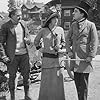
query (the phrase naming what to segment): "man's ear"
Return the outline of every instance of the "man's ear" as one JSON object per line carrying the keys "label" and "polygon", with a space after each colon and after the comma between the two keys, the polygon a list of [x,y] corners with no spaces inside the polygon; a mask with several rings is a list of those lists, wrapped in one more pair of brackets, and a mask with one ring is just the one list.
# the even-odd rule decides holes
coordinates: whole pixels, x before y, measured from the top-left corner
{"label": "man's ear", "polygon": [[83,18],[85,14],[83,13],[81,13],[81,14]]}

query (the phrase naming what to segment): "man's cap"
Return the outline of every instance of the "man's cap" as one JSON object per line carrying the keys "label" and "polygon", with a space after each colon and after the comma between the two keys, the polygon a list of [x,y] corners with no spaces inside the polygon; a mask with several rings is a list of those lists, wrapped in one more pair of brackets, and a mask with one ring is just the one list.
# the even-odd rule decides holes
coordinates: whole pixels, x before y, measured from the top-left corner
{"label": "man's cap", "polygon": [[75,7],[76,8],[83,10],[88,16],[88,12],[91,7],[92,6],[88,3],[90,2],[85,1],[81,1],[82,2],[78,3],[80,4]]}

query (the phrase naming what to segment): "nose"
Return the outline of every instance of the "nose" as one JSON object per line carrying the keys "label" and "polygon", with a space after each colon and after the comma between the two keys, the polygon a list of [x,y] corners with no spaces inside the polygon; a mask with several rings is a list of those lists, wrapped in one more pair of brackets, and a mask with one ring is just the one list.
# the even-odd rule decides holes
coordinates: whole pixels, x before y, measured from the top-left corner
{"label": "nose", "polygon": [[18,20],[19,20],[23,17],[19,16]]}
{"label": "nose", "polygon": [[20,18],[19,16],[18,20],[22,19]]}

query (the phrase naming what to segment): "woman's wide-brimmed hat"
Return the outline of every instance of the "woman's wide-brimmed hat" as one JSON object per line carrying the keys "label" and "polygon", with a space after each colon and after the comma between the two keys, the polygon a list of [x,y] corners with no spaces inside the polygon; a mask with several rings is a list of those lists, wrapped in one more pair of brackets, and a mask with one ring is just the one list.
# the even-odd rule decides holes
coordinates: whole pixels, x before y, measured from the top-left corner
{"label": "woman's wide-brimmed hat", "polygon": [[88,17],[88,12],[91,7],[92,6],[88,3],[90,2],[82,1],[79,3],[80,4],[75,7],[76,8],[83,10],[87,15]]}
{"label": "woman's wide-brimmed hat", "polygon": [[49,8],[46,12],[41,14],[41,17],[42,25],[40,26],[45,27],[46,26],[49,20],[55,17],[59,18],[60,17],[59,13],[55,12],[50,9]]}

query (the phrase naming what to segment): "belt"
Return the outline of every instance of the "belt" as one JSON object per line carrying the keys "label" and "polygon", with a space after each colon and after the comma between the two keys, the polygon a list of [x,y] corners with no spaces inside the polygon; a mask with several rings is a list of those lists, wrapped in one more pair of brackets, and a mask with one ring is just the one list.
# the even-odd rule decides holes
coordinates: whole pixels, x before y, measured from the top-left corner
{"label": "belt", "polygon": [[62,66],[58,66],[60,67],[46,67],[48,68],[43,67],[42,69],[49,69],[60,68],[65,68]]}
{"label": "belt", "polygon": [[44,53],[43,52],[43,57],[52,58],[58,58],[58,53],[56,54]]}

